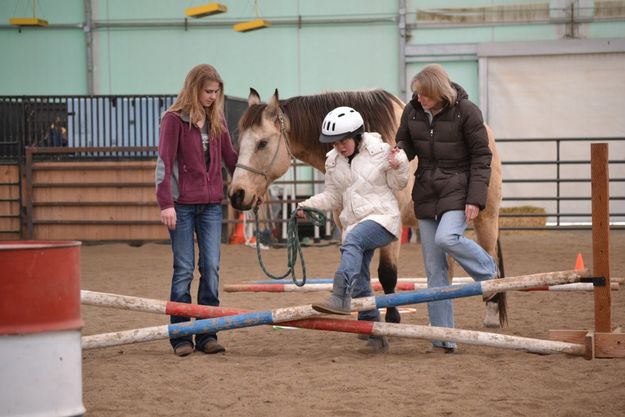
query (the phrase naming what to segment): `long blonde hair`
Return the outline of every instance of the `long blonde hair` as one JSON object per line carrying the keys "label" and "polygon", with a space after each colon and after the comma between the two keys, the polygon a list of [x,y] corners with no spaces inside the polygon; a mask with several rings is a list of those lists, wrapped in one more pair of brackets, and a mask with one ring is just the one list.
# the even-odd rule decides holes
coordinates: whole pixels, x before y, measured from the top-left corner
{"label": "long blonde hair", "polygon": [[[451,84],[448,74],[442,66],[438,64],[429,64],[413,77],[410,87],[413,93],[417,93],[430,98],[439,102],[447,101],[449,104],[453,104],[457,98],[457,92]],[[417,83],[419,87],[419,92],[416,91]]]}
{"label": "long blonde hair", "polygon": [[[184,113],[189,115],[190,123],[196,124],[206,117],[210,125],[212,139],[222,134],[222,117],[224,106],[224,84],[218,72],[213,66],[206,64],[200,64],[191,69],[187,75],[182,89],[171,106],[165,111],[169,112]],[[210,108],[203,107],[199,99],[200,94],[206,83],[212,81],[219,83],[219,92],[215,101]]]}

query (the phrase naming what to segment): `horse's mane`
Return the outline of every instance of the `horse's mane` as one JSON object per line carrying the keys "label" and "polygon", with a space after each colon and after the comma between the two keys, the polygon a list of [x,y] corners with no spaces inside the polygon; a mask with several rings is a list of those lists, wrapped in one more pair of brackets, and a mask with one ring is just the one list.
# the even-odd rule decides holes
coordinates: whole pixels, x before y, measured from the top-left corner
{"label": "horse's mane", "polygon": [[239,132],[258,125],[262,124],[262,116],[267,104],[263,103],[261,104],[253,104],[248,107],[241,117],[239,121],[238,126]]}
{"label": "horse's mane", "polygon": [[[280,102],[282,109],[290,121],[290,134],[291,140],[296,140],[304,144],[312,152],[318,151],[324,154],[330,149],[331,145],[320,143],[318,139],[321,131],[321,122],[327,113],[338,106],[348,106],[353,108],[361,114],[365,122],[365,130],[369,132],[378,132],[386,142],[394,142],[397,125],[394,104],[403,108],[404,104],[395,96],[386,91],[378,89],[374,90],[327,92],[315,95],[293,97]],[[256,104],[250,106],[239,121],[239,131],[261,124],[263,111],[267,108],[267,104]]]}
{"label": "horse's mane", "polygon": [[404,104],[395,96],[384,90],[375,90],[349,91],[330,92],[314,95],[293,97],[282,102],[283,110],[290,120],[290,137],[299,140],[309,148],[317,145],[325,154],[332,146],[328,144],[321,144],[318,139],[321,132],[321,122],[327,114],[333,109],[340,106],[348,106],[353,108],[361,114],[365,122],[365,131],[380,133],[386,142],[394,141],[397,128],[396,118],[393,103],[403,108]]}

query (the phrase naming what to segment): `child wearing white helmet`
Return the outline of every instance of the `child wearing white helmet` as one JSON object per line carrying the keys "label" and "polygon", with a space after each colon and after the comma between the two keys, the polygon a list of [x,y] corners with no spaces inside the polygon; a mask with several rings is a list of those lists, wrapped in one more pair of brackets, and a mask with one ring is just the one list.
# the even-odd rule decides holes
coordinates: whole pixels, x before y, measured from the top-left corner
{"label": "child wearing white helmet", "polygon": [[[378,133],[365,132],[364,121],[360,113],[349,107],[338,107],[328,113],[323,121],[320,142],[333,144],[334,148],[326,155],[325,190],[302,202],[297,206],[322,210],[341,209],[339,220],[343,227],[340,264],[335,274],[332,293],[326,302],[312,305],[314,309],[321,312],[335,314],[351,314],[351,298],[358,298],[372,295],[369,268],[375,249],[385,246],[400,237],[402,228],[399,205],[393,191],[402,190],[408,183],[409,171],[407,156],[403,151],[384,142]],[[378,351],[386,351],[389,345],[384,336],[369,336],[368,345]],[[379,314],[377,310],[359,312],[359,320],[379,321]],[[304,218],[304,210],[298,210],[297,215]]]}

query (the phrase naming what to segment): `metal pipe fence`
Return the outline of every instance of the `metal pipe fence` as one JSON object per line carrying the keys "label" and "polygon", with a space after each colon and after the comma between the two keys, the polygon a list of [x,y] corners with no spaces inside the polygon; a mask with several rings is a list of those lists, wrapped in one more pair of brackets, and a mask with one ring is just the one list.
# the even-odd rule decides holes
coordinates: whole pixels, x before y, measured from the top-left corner
{"label": "metal pipe fence", "polygon": [[[571,230],[590,229],[592,225],[591,207],[590,142],[604,142],[610,145],[609,173],[610,177],[610,228],[615,229],[625,229],[625,137],[611,137],[609,138],[543,138],[521,139],[497,139],[497,147],[502,159],[503,175],[503,207],[513,207],[521,205],[530,205],[545,209],[541,213],[524,213],[521,206],[519,213],[500,213],[500,218],[534,218],[547,220],[544,225],[532,226],[501,227],[502,230]],[[546,159],[550,154],[552,159]]]}
{"label": "metal pipe fence", "polygon": [[[9,162],[24,162],[24,147],[158,147],[160,116],[175,100],[176,95],[146,95],[106,96],[0,96],[0,161]],[[230,132],[236,132],[239,117],[247,106],[246,100],[226,96],[225,107],[225,114]],[[152,152],[130,152],[119,156],[138,158],[153,158],[156,154]],[[81,158],[104,158],[106,154],[82,154]]]}

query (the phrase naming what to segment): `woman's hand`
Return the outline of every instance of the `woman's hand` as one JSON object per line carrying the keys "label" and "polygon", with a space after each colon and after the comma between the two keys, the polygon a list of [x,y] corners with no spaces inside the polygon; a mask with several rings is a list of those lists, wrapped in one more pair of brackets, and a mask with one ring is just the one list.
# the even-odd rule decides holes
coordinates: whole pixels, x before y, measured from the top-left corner
{"label": "woman's hand", "polygon": [[161,211],[161,222],[167,226],[169,230],[175,230],[176,226],[176,213],[175,208],[171,207],[172,208],[168,208]]}
{"label": "woman's hand", "polygon": [[471,204],[466,204],[465,207],[465,215],[467,223],[467,224],[474,220],[477,216],[479,213],[479,207]]}
{"label": "woman's hand", "polygon": [[399,168],[400,167],[400,163],[396,158],[397,154],[401,151],[398,147],[395,147],[389,152],[388,157],[388,161],[391,168],[391,169],[395,170]]}
{"label": "woman's hand", "polygon": [[302,208],[297,208],[296,213],[296,217],[299,218],[303,219],[307,216]]}

